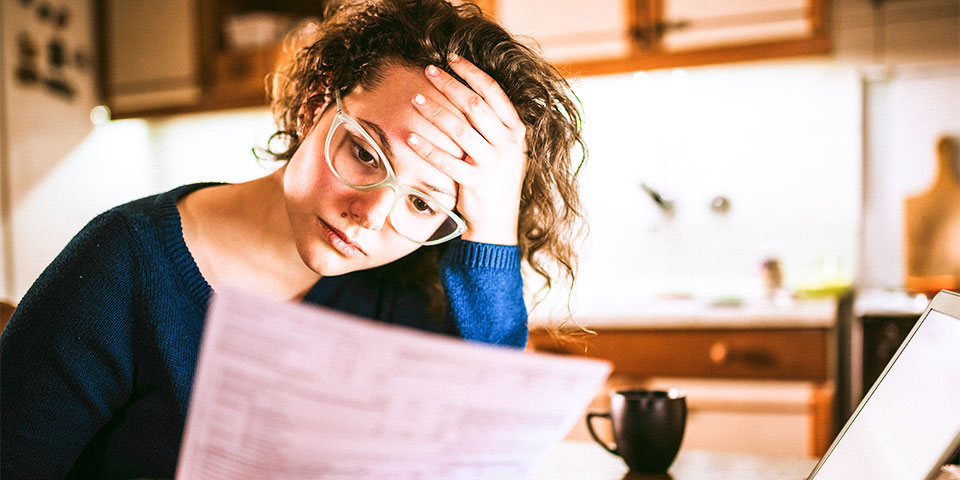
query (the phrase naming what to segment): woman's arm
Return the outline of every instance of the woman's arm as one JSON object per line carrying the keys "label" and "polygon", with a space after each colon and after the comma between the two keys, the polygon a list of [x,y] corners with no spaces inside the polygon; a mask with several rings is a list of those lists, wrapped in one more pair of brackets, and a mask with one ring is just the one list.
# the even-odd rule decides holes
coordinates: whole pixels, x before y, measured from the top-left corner
{"label": "woman's arm", "polygon": [[464,339],[496,344],[519,347],[525,346],[527,338],[527,317],[524,299],[518,247],[474,242],[456,239],[450,246],[440,262],[440,275],[448,302],[447,319]]}
{"label": "woman's arm", "polygon": [[136,262],[124,218],[104,213],[79,233],[41,275],[23,298],[0,339],[2,426],[0,476],[5,479],[32,478],[65,478],[96,433],[129,396],[133,381],[133,369],[130,351],[131,338],[129,320],[133,314],[132,293],[140,283],[132,267]]}

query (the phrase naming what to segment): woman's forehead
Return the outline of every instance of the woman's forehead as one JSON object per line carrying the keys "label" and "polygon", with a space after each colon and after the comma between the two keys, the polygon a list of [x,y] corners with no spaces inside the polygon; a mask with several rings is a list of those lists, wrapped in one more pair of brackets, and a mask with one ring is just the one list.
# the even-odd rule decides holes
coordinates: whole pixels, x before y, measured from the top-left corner
{"label": "woman's forehead", "polygon": [[[355,91],[343,100],[345,113],[354,119],[377,145],[392,166],[399,181],[434,195],[439,195],[445,192],[455,197],[456,185],[452,179],[422,158],[407,145],[406,140],[410,133],[422,133],[430,124],[410,103],[408,98],[398,96],[382,95],[383,91]],[[410,99],[416,94],[417,90],[411,90]]]}
{"label": "woman's forehead", "polygon": [[384,67],[382,78],[373,88],[365,88],[358,86],[350,92],[349,96],[361,97],[365,104],[370,103],[385,110],[390,110],[396,108],[410,108],[413,112],[410,102],[416,93],[422,93],[448,111],[462,118],[467,119],[460,110],[427,80],[423,68],[392,64]]}

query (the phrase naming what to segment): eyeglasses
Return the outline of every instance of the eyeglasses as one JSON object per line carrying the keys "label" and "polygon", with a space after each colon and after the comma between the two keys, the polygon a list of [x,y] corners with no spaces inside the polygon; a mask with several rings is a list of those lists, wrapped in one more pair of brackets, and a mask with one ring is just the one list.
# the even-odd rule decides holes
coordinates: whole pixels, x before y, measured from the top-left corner
{"label": "eyeglasses", "polygon": [[344,112],[340,94],[336,91],[337,114],[332,123],[325,142],[325,155],[327,164],[336,177],[344,184],[360,191],[367,191],[387,187],[394,191],[394,197],[389,216],[392,225],[399,234],[411,241],[423,245],[433,245],[445,242],[463,233],[466,229],[466,222],[448,207],[425,192],[399,182],[390,163],[380,147],[356,120]]}

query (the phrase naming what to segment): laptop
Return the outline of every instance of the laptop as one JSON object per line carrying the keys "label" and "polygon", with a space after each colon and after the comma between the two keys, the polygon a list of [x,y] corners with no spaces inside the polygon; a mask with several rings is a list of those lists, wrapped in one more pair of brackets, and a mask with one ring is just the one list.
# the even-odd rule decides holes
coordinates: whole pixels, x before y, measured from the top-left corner
{"label": "laptop", "polygon": [[811,474],[807,480],[843,480],[859,478],[879,480],[935,479],[939,474],[940,468],[960,445],[960,294],[942,290],[934,297],[900,347]]}

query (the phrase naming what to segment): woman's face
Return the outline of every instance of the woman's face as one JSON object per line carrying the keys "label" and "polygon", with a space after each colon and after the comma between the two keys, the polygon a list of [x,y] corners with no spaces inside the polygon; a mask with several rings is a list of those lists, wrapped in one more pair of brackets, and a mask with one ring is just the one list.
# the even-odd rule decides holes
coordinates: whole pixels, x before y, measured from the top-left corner
{"label": "woman's face", "polygon": [[[313,126],[283,171],[283,188],[287,211],[298,251],[305,264],[320,275],[331,276],[371,268],[392,262],[416,250],[420,246],[397,233],[389,217],[395,193],[389,186],[363,192],[342,183],[328,167],[325,156],[325,141],[337,109],[331,102],[330,108],[316,110]],[[417,93],[421,93],[454,111],[458,110],[428,82],[420,69],[398,66],[385,67],[385,78],[375,90],[356,89],[341,98],[345,113],[357,120],[385,153],[399,182],[429,193],[451,209],[456,203],[457,186],[450,178],[418,156],[405,142],[410,133],[427,134],[436,139],[437,131],[412,105],[411,101]],[[447,148],[454,150],[458,147],[447,138]]]}

